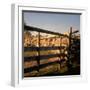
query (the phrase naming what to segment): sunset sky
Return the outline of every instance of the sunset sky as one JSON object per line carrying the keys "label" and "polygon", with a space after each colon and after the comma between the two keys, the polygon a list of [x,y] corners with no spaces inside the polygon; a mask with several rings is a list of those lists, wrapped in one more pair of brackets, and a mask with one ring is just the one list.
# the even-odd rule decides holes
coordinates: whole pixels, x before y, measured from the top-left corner
{"label": "sunset sky", "polygon": [[72,26],[73,28],[73,30],[80,30],[80,14],[72,14],[58,13],[52,13],[38,12],[33,12],[29,11],[31,12],[24,11],[23,14],[24,12],[24,24],[25,22],[27,26],[28,25],[36,27],[43,29],[44,29],[48,30],[62,33],[67,32],[68,32],[70,27]]}

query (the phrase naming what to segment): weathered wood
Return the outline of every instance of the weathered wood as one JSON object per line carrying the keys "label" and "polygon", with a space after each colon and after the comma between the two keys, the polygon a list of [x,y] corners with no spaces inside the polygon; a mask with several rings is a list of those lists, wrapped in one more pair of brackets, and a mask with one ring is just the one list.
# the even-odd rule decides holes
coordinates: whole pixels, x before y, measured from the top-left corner
{"label": "weathered wood", "polygon": [[59,54],[54,54],[44,55],[36,56],[24,57],[24,61],[31,61],[41,59],[39,60],[47,59],[55,57],[66,56],[67,56],[67,54],[61,53]]}
{"label": "weathered wood", "polygon": [[24,29],[25,30],[30,31],[34,31],[46,33],[51,34],[58,35],[66,37],[68,37],[68,36],[57,32],[53,32],[51,31],[38,28],[30,26],[26,26],[25,24]]}
{"label": "weathered wood", "polygon": [[38,50],[43,51],[46,50],[44,51],[49,50],[56,50],[60,49],[58,50],[66,48],[65,46],[53,46],[51,47],[24,47],[24,51],[26,52],[27,51],[38,51]]}
{"label": "weathered wood", "polygon": [[[38,57],[36,57],[37,63],[38,64],[37,71],[39,72],[40,60],[40,52],[39,48],[37,49],[38,53]],[[38,45],[40,48],[40,32],[38,32]]]}
{"label": "weathered wood", "polygon": [[[50,65],[53,65],[60,62],[58,61],[53,61],[55,62],[51,62],[44,64],[39,65],[39,69],[46,67]],[[31,72],[38,69],[38,66],[34,66],[34,67],[25,68],[24,71],[24,73]]]}

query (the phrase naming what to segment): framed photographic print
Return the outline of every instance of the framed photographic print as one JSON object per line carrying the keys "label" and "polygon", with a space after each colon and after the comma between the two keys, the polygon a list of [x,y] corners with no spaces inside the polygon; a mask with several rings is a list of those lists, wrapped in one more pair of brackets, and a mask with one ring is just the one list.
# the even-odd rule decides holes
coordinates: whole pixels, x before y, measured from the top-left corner
{"label": "framed photographic print", "polygon": [[85,28],[86,10],[83,8],[62,7],[55,7],[57,8],[49,7],[41,7],[25,5],[20,5],[14,4],[16,5],[12,5],[12,56],[11,54],[12,58],[12,73],[11,82],[13,86],[24,85],[29,85],[36,82],[41,79],[47,79],[51,78],[54,79],[57,77],[61,82],[72,81],[77,81],[84,80],[85,78],[85,62],[83,59],[83,45],[82,47],[83,41],[83,37],[84,33],[82,32],[86,29]]}

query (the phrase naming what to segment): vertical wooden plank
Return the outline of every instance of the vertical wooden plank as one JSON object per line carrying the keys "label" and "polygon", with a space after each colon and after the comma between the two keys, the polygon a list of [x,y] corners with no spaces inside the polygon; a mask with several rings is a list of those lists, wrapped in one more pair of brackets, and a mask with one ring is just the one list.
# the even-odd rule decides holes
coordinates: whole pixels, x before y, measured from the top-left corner
{"label": "vertical wooden plank", "polygon": [[69,39],[69,48],[71,48],[71,43],[72,31],[72,27],[70,27]]}
{"label": "vertical wooden plank", "polygon": [[39,46],[38,51],[38,55],[37,62],[38,66],[37,71],[39,72],[40,60],[40,32],[38,32],[38,48]]}
{"label": "vertical wooden plank", "polygon": [[[72,38],[72,27],[70,27],[70,37],[69,37],[69,51],[71,51],[71,38]],[[71,62],[71,59],[69,58],[70,61]],[[69,54],[71,54],[69,53]],[[70,55],[70,56],[72,56]]]}
{"label": "vertical wooden plank", "polygon": [[[61,46],[62,41],[62,36],[60,36],[60,48],[62,45]],[[60,67],[61,69],[61,54],[60,56],[60,62],[59,60]],[[61,53],[61,47],[60,49],[60,55]]]}
{"label": "vertical wooden plank", "polygon": [[67,63],[69,70],[71,69],[71,65],[70,62],[71,62],[70,58],[71,54],[70,56],[71,47],[71,43],[72,33],[72,27],[70,27],[69,38],[69,45],[68,49],[69,47],[68,52],[68,59]]}

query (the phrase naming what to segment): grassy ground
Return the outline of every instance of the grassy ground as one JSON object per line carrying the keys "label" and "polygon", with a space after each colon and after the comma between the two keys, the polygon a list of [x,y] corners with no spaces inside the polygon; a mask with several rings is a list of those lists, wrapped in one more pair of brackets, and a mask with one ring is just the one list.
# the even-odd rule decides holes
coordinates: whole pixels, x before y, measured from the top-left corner
{"label": "grassy ground", "polygon": [[37,71],[33,71],[28,73],[24,73],[24,77],[32,77],[45,76],[57,76],[70,75],[79,75],[80,73],[80,67],[78,67],[80,66],[69,69],[68,68],[66,65],[61,65],[60,67],[60,64],[53,64],[55,65],[50,65],[46,67],[39,70],[39,72]]}

